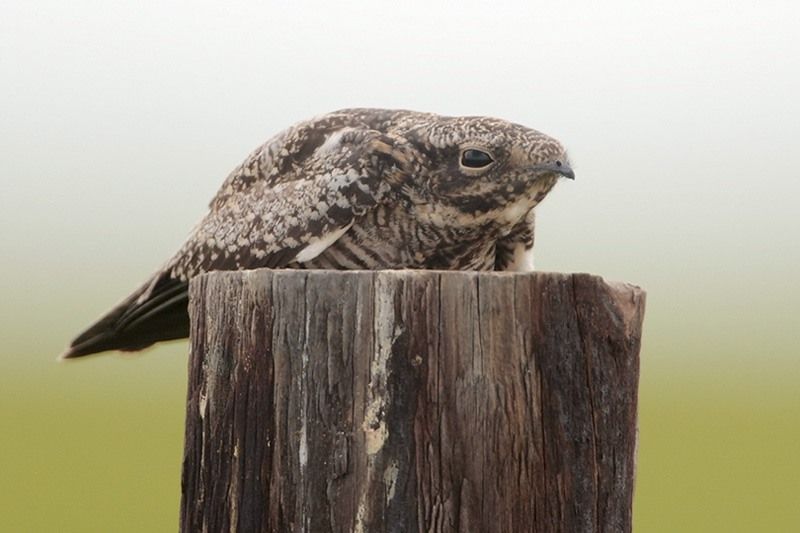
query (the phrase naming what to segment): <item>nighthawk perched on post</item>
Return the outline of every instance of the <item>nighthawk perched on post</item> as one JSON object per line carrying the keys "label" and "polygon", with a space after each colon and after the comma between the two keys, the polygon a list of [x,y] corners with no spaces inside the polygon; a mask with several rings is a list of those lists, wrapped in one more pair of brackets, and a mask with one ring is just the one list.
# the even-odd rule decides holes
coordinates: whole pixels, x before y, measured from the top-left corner
{"label": "nighthawk perched on post", "polygon": [[109,350],[136,351],[160,341],[188,337],[187,289],[190,278],[207,271],[262,268],[369,269],[530,270],[527,256],[534,242],[533,210],[561,176],[574,178],[561,143],[537,131],[498,119],[483,117],[446,117],[428,113],[372,109],[352,109],[331,113],[293,126],[263,144],[229,175],[210,205],[209,212],[194,229],[181,249],[140,288],[72,341],[62,358],[72,358]]}

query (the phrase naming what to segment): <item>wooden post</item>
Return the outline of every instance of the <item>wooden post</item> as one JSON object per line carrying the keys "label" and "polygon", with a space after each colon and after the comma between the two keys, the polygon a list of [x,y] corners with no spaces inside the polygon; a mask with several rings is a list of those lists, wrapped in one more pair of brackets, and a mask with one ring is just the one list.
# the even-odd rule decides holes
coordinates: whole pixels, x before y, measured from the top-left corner
{"label": "wooden post", "polygon": [[209,274],[194,280],[190,289],[191,354],[182,485],[181,531],[409,532],[630,531],[635,462],[639,350],[645,297],[641,289],[588,275],[477,273],[418,271],[343,272],[264,270]]}

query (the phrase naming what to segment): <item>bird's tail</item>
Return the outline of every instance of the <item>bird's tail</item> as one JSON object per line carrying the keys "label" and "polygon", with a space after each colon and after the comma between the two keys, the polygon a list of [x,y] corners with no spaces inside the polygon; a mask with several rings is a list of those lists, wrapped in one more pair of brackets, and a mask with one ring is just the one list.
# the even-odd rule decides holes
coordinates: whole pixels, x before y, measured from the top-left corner
{"label": "bird's tail", "polygon": [[159,273],[75,338],[59,359],[69,359],[110,350],[135,351],[145,348],[157,342],[188,337],[189,331],[188,302],[188,282],[172,279],[167,273]]}

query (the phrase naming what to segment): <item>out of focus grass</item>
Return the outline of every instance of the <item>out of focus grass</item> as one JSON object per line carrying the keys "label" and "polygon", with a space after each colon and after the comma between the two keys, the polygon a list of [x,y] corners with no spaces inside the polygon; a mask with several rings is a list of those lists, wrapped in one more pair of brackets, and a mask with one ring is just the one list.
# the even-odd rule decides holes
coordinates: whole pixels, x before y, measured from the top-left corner
{"label": "out of focus grass", "polygon": [[[72,364],[54,364],[50,360],[24,367],[25,374],[14,375],[14,367],[6,368],[0,379],[0,531],[176,531],[178,522],[185,386],[186,344],[178,343],[127,361],[111,355]],[[675,365],[650,361],[644,352],[641,390],[639,462],[635,504],[635,530],[643,532],[776,531],[800,531],[800,419],[799,366],[792,362],[766,371],[758,362],[722,365],[718,371],[707,365],[691,373],[677,371]]]}
{"label": "out of focus grass", "polygon": [[737,368],[738,377],[723,368],[717,373],[707,370],[698,376],[677,375],[667,372],[663,375],[643,376],[640,397],[640,434],[638,472],[634,508],[634,529],[643,532],[752,532],[756,531],[785,532],[800,531],[800,395],[796,380],[800,377],[797,365],[771,369],[765,376],[756,359],[749,370],[755,380],[748,382],[747,369]]}
{"label": "out of focus grass", "polygon": [[56,364],[53,357],[33,376],[29,373],[16,379],[7,371],[0,380],[0,531],[27,532],[53,531],[66,532],[134,532],[176,531],[178,522],[185,394],[185,353],[185,346],[163,349],[130,362],[114,356],[71,363]]}

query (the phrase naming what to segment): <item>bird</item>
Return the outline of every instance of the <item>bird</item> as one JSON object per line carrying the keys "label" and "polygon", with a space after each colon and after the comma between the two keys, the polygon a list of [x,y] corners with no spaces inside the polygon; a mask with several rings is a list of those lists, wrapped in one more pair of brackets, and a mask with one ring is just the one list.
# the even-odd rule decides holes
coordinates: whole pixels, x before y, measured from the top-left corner
{"label": "bird", "polygon": [[208,271],[265,268],[330,269],[413,269],[499,271],[531,271],[536,207],[560,178],[575,179],[563,144],[546,134],[506,120],[483,116],[446,116],[418,111],[357,108],[335,111],[293,125],[262,144],[227,176],[205,214],[177,252],[136,290],[76,337],[60,358],[70,359],[107,351],[137,352],[158,342],[189,337],[188,284],[192,278]]}

